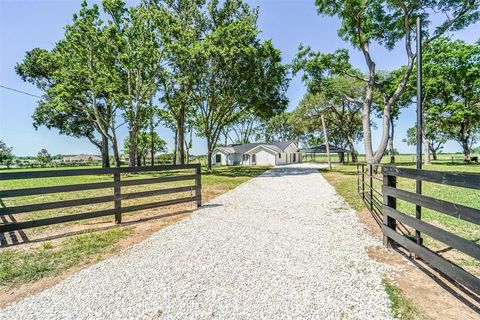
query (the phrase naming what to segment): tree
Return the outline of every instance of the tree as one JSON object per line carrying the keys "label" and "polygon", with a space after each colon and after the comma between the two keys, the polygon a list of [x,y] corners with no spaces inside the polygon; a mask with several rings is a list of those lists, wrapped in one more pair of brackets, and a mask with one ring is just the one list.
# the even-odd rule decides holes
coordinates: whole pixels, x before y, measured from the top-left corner
{"label": "tree", "polygon": [[432,122],[429,126],[434,126],[449,138],[459,143],[465,156],[469,156],[480,132],[480,77],[480,41],[470,46],[461,40],[452,41],[448,38],[439,38],[431,44],[424,56],[425,100],[426,119]]}
{"label": "tree", "polygon": [[43,165],[45,165],[51,162],[52,161],[51,156],[46,149],[42,149],[38,152],[37,157],[37,161],[41,163]]}
{"label": "tree", "polygon": [[110,48],[114,53],[114,63],[121,76],[118,80],[115,98],[123,111],[123,116],[128,125],[130,143],[129,154],[129,166],[135,166],[137,153],[137,135],[146,119],[146,110],[157,91],[159,85],[158,81],[163,71],[162,61],[163,49],[161,42],[157,41],[154,24],[150,18],[150,6],[142,4],[136,7],[127,7],[124,1],[105,0],[103,4],[105,12],[109,14],[111,19],[108,24],[109,33],[114,45]]}
{"label": "tree", "polygon": [[[433,160],[437,160],[437,154],[443,149],[443,145],[448,141],[447,137],[440,131],[438,126],[436,126],[434,121],[425,119],[424,124],[424,134],[423,132],[424,139],[429,141],[426,147],[428,147],[432,155]],[[406,138],[402,140],[409,145],[416,145],[416,133],[417,127],[415,126],[408,129]]]}
{"label": "tree", "polygon": [[286,112],[281,112],[267,119],[262,120],[258,132],[258,136],[256,140],[259,140],[263,142],[286,141],[299,139],[301,134],[297,129],[292,121],[292,113]]}
{"label": "tree", "polygon": [[225,145],[227,144],[227,138],[230,138],[231,141],[236,144],[243,144],[250,143],[257,140],[257,139],[260,134],[260,126],[261,120],[252,112],[247,112],[242,115],[233,123],[225,129],[226,140]]}
{"label": "tree", "polygon": [[[341,26],[338,32],[340,37],[362,53],[368,69],[367,75],[363,75],[350,63],[349,54],[346,49],[341,49],[329,54],[316,53],[307,47],[301,47],[295,62],[295,71],[304,70],[304,78],[309,90],[314,91],[320,87],[327,76],[338,75],[352,77],[365,83],[366,89],[361,99],[347,96],[344,97],[362,108],[363,139],[367,161],[373,163],[379,163],[389,142],[392,109],[404,91],[415,64],[416,55],[411,45],[416,36],[414,30],[416,17],[421,17],[424,32],[423,37],[423,46],[425,47],[446,32],[458,30],[479,20],[479,1],[454,1],[456,0],[423,2],[413,1],[403,1],[393,2],[376,0],[372,1],[363,1],[343,0],[339,1],[315,0],[317,8],[319,14],[338,17],[341,21]],[[386,91],[378,80],[378,74],[372,52],[372,45],[378,45],[390,50],[403,40],[407,62],[399,81],[392,84],[394,90],[390,93]],[[375,153],[372,145],[371,118],[375,90],[380,90],[382,114],[382,136],[378,147]],[[447,17],[434,24],[429,23],[433,19],[440,19],[435,12],[440,12]]]}
{"label": "tree", "polygon": [[[50,51],[37,48],[27,53],[24,61],[16,66],[16,70],[23,80],[33,83],[42,90],[44,94],[34,114],[34,126],[44,125],[50,128],[58,128],[62,133],[76,137],[86,137],[94,144],[101,147],[104,168],[109,166],[109,140],[111,140],[117,167],[120,165],[115,131],[117,127],[116,122],[116,106],[113,96],[115,89],[114,84],[118,82],[119,74],[116,69],[112,58],[111,43],[111,34],[103,27],[98,6],[94,4],[90,9],[84,0],[78,14],[74,14],[72,24],[66,26],[64,38],[56,43],[55,47]],[[95,133],[99,134],[101,142],[97,141]]]}
{"label": "tree", "polygon": [[185,164],[185,130],[187,114],[194,108],[193,93],[193,87],[196,80],[196,65],[199,61],[197,56],[199,43],[205,35],[205,23],[202,11],[205,1],[199,0],[150,0],[149,5],[150,16],[154,26],[157,42],[161,43],[164,49],[164,66],[159,84],[161,94],[160,101],[165,109],[171,116],[168,121],[173,120],[175,133],[174,163]]}
{"label": "tree", "polygon": [[[138,150],[137,155],[138,156],[137,161],[138,166],[142,164],[146,166],[146,159],[149,153],[153,160],[155,156],[158,152],[167,152],[166,141],[160,138],[156,132],[153,133],[149,131],[139,131],[137,139],[137,146]],[[124,144],[124,148],[125,152],[129,154],[130,144],[130,138],[126,137]]]}
{"label": "tree", "polygon": [[343,148],[348,147],[352,156],[352,161],[357,162],[357,153],[355,149],[355,143],[361,139],[362,131],[361,107],[344,98],[345,94],[352,96],[360,95],[364,87],[362,83],[353,79],[333,77],[325,85],[322,93],[313,94],[307,93],[302,100],[297,108],[294,112],[294,116],[296,127],[301,129],[305,134],[323,135],[322,130],[321,118],[322,114],[325,118],[329,140],[338,147]]}
{"label": "tree", "polygon": [[208,28],[207,33],[198,48],[194,87],[194,100],[197,110],[195,123],[197,133],[207,139],[207,168],[211,171],[213,150],[218,143],[220,136],[225,129],[246,113],[253,112],[258,116],[265,118],[285,109],[287,101],[285,91],[287,84],[287,68],[281,62],[280,50],[274,48],[271,41],[261,42],[258,38],[258,30],[256,25],[257,17],[256,11],[240,0],[226,0],[220,5],[219,0],[212,0],[208,7],[206,20]]}
{"label": "tree", "polygon": [[8,167],[6,168],[8,169],[13,161],[13,147],[8,147],[4,141],[0,140],[0,164],[4,164]]}

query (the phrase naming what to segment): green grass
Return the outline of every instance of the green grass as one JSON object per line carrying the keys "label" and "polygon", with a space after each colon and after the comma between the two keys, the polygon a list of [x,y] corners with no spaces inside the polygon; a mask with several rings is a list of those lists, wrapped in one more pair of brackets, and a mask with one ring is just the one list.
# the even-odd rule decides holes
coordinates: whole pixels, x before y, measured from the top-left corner
{"label": "green grass", "polygon": [[[115,228],[105,232],[98,232],[72,237],[54,245],[49,242],[45,242],[38,248],[22,250],[17,248],[9,249],[0,249],[0,286],[16,284],[34,281],[44,277],[57,275],[72,267],[88,263],[99,257],[104,253],[113,250],[120,239],[127,237],[133,233],[131,228]],[[205,198],[213,197],[232,189],[269,169],[268,167],[216,166],[211,173],[202,168],[202,192]],[[96,182],[112,181],[112,177],[108,175],[90,175],[86,176],[64,177],[51,178],[1,181],[0,190],[89,183]],[[112,188],[75,192],[28,196],[24,197],[0,199],[0,206],[14,206],[27,204],[51,202],[70,199],[94,197],[112,194]],[[112,202],[92,205],[81,206],[56,210],[48,210],[16,215],[17,221],[22,221],[113,208]],[[179,181],[170,183],[123,187],[121,192],[126,193],[157,189],[191,185],[193,181]],[[181,197],[191,195],[187,192],[180,194],[127,200],[122,202],[123,206],[152,202],[162,200],[166,197]],[[122,180],[138,179],[172,175],[173,171],[160,173],[146,173],[131,175],[123,175]],[[50,226],[41,227],[34,229],[44,232],[64,228],[66,224],[61,224]],[[83,223],[86,221],[75,221],[67,224]]]}
{"label": "green grass", "polygon": [[383,283],[386,292],[391,302],[391,307],[393,315],[396,319],[405,320],[410,320],[423,318],[419,313],[412,302],[407,298],[399,288],[395,286],[390,283],[385,279],[383,279]]}
{"label": "green grass", "polygon": [[26,250],[3,249],[0,253],[0,285],[5,286],[34,281],[47,276],[54,276],[72,267],[84,265],[99,258],[101,254],[114,250],[116,245],[120,239],[127,237],[131,234],[131,228],[116,228],[103,232],[97,232],[71,237],[55,245],[50,242],[45,242],[39,247],[34,249]]}
{"label": "green grass", "polygon": [[[335,166],[330,173],[324,170],[323,174],[336,189],[339,194],[356,210],[362,210],[366,208],[357,192],[356,165]],[[422,220],[426,221],[458,235],[466,239],[479,243],[480,241],[480,228],[474,224],[428,209],[422,208]],[[428,196],[480,209],[480,198],[478,194],[478,190],[469,189],[424,182],[422,188],[422,193]],[[480,274],[480,262],[454,249],[452,249],[440,242],[424,234],[424,245],[434,250],[446,250],[445,253],[454,261],[464,267],[471,272],[475,274]],[[480,165],[474,165],[435,163],[428,166],[424,166],[424,169],[429,170],[456,172],[463,172],[480,173]],[[400,211],[410,215],[415,215],[415,205],[397,199],[397,209]],[[397,178],[397,187],[404,190],[415,191],[415,181],[410,179]],[[381,191],[381,182],[374,182],[375,188]],[[411,167],[415,166],[410,163],[404,163],[400,166]]]}

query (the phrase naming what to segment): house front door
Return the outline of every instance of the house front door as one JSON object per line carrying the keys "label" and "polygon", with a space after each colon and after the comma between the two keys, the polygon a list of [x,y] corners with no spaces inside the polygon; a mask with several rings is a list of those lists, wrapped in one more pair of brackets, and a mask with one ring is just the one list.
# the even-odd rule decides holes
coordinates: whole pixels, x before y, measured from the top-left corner
{"label": "house front door", "polygon": [[252,164],[254,164],[255,166],[256,162],[256,154],[253,154],[251,158],[252,160]]}

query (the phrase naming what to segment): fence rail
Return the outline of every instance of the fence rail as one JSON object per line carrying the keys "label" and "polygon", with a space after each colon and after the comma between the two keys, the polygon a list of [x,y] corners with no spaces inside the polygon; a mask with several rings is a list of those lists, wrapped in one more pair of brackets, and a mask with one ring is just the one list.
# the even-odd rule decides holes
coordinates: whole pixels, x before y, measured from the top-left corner
{"label": "fence rail", "polygon": [[[480,210],[459,204],[415,193],[397,188],[397,177],[419,181],[424,181],[438,184],[478,190],[480,186],[480,175],[467,173],[456,173],[414,169],[380,165],[375,166],[382,169],[382,203],[379,209],[379,203],[372,196],[374,189],[372,181],[374,177],[374,167],[369,164],[357,164],[358,186],[358,191],[367,206],[378,223],[378,211],[382,218],[381,228],[384,236],[384,245],[391,247],[399,246],[403,247],[452,279],[477,293],[480,293],[480,279],[432,250],[423,245],[422,241],[416,241],[411,235],[409,228],[414,230],[416,234],[425,234],[476,259],[480,259],[480,246],[476,243],[451,232],[408,214],[397,210],[397,199],[472,223],[473,224],[480,225]],[[370,182],[365,183],[366,177]]]}
{"label": "fence rail", "polygon": [[[198,208],[201,204],[201,164],[191,164],[189,165],[177,165],[115,168],[36,171],[0,173],[0,181],[12,180],[33,179],[96,175],[112,175],[112,181],[80,184],[27,188],[6,190],[0,190],[0,199],[37,195],[41,195],[103,189],[112,189],[112,194],[85,198],[65,200],[35,204],[28,204],[9,207],[4,205],[0,207],[0,218],[4,221],[0,225],[0,233],[36,227],[106,216],[111,215],[115,217],[115,223],[122,223],[122,213],[155,208],[190,202],[195,202]],[[17,214],[80,206],[90,204],[108,203],[113,202],[113,209],[108,209],[32,220],[20,222],[9,222],[3,217]],[[126,193],[122,193],[122,187],[185,181],[194,181],[194,185]],[[187,191],[194,192],[193,196],[172,199],[126,206],[122,206],[122,200],[145,198],[162,195],[182,193]],[[181,171],[182,175],[138,179],[134,180],[122,180],[121,174],[155,172],[153,173],[171,172]],[[193,174],[184,170],[194,171]]]}

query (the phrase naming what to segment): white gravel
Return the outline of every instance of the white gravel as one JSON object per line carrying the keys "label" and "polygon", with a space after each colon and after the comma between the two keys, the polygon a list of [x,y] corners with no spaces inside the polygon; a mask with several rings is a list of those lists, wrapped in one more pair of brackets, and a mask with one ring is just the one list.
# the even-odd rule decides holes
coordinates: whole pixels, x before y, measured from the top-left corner
{"label": "white gravel", "polygon": [[390,304],[381,282],[383,266],[369,259],[365,247],[381,245],[364,231],[353,210],[348,207],[312,165],[302,164],[276,168],[215,199],[193,214],[189,219],[159,231],[151,237],[116,256],[80,271],[57,285],[0,310],[0,319],[253,319],[391,319]]}

